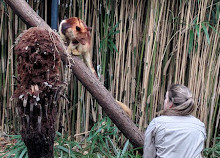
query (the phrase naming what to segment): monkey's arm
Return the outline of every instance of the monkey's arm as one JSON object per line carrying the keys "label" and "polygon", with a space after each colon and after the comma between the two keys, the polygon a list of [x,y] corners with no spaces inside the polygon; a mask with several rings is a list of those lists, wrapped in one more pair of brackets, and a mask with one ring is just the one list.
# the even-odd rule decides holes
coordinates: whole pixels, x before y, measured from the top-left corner
{"label": "monkey's arm", "polygon": [[92,73],[96,75],[97,79],[98,77],[98,76],[93,66],[90,52],[88,51],[86,52],[85,52],[82,54],[84,62],[87,66],[92,72]]}
{"label": "monkey's arm", "polygon": [[81,52],[77,50],[77,45],[75,45],[71,42],[70,42],[68,47],[67,48],[67,52],[74,55],[79,56],[83,54]]}

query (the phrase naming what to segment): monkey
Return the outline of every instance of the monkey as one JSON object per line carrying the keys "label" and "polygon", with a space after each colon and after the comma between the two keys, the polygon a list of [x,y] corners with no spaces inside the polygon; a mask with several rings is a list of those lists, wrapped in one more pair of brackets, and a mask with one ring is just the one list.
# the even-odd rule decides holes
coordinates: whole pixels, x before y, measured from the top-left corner
{"label": "monkey", "polygon": [[84,61],[84,62],[87,66],[95,75],[98,78],[97,74],[93,66],[90,52],[91,48],[91,36],[90,32],[92,29],[91,27],[87,27],[87,26],[82,20],[77,17],[73,17],[73,18],[62,20],[59,27],[59,33],[62,39],[65,43],[69,44],[67,48],[67,53],[69,53],[78,56],[82,56]]}
{"label": "monkey", "polygon": [[[66,19],[61,21],[59,28],[59,33],[63,41],[68,45],[67,48],[67,53],[69,53],[78,56],[82,56],[85,63],[92,73],[94,73],[98,80],[98,78],[97,74],[93,66],[90,52],[91,48],[91,36],[90,32],[92,29],[92,28],[87,26],[80,18],[76,17],[71,17],[73,18]],[[128,115],[131,119],[131,116],[132,114],[130,109],[123,103],[116,100],[116,101],[121,107]]]}

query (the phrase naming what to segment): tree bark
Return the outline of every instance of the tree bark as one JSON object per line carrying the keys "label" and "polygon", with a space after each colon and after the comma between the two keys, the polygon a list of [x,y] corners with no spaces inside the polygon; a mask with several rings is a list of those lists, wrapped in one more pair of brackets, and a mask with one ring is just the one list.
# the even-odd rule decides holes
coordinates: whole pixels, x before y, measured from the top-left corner
{"label": "tree bark", "polygon": [[[67,57],[66,50],[61,40],[58,46],[61,51],[60,52],[61,58],[64,63],[70,63],[71,68],[73,73],[77,78],[86,88],[102,107],[105,112],[113,122],[119,129],[130,141],[135,147],[143,147],[144,143],[144,135],[137,127],[133,122],[125,113],[120,107],[112,96],[106,88],[102,85],[100,81],[96,79],[96,78],[85,65],[82,61],[82,60],[75,56],[72,57],[73,61]],[[10,7],[28,24],[31,26],[40,27],[47,28],[45,29],[51,30],[51,28],[45,23],[43,19],[40,18],[26,2],[25,0],[5,0]]]}

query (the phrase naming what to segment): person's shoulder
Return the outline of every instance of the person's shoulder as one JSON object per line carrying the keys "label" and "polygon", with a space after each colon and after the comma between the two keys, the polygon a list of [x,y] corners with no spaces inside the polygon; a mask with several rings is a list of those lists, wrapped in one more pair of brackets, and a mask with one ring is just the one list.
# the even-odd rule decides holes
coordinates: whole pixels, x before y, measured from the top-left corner
{"label": "person's shoulder", "polygon": [[164,115],[157,117],[152,120],[152,121],[157,122],[189,122],[203,126],[204,126],[204,123],[202,122],[197,118],[191,115],[185,116],[169,116]]}
{"label": "person's shoulder", "polygon": [[192,122],[193,123],[197,124],[201,126],[205,127],[205,125],[202,121],[195,117],[191,115],[188,116],[188,117]]}
{"label": "person's shoulder", "polygon": [[179,117],[177,116],[172,116],[162,115],[160,116],[159,116],[155,118],[154,119],[158,121],[166,120],[173,119],[175,117]]}
{"label": "person's shoulder", "polygon": [[173,119],[171,118],[173,117],[169,116],[161,115],[163,116],[159,116],[153,119],[152,121],[156,123],[162,122],[166,122]]}

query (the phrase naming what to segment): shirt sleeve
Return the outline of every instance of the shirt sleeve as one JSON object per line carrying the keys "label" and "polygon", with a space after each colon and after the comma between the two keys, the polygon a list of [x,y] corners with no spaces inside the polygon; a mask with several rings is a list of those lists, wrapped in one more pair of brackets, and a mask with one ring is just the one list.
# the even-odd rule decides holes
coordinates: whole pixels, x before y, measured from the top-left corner
{"label": "shirt sleeve", "polygon": [[144,144],[144,154],[143,158],[155,158],[156,156],[155,140],[155,136],[156,126],[154,118],[150,123],[145,133]]}

